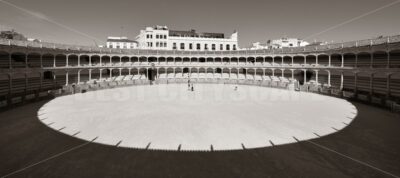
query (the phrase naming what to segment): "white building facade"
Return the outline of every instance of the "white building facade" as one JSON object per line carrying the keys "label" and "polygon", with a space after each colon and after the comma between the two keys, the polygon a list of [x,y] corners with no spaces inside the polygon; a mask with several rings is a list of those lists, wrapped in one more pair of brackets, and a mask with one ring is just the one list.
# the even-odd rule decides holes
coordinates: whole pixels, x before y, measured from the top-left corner
{"label": "white building facade", "polygon": [[309,43],[303,40],[296,38],[281,38],[279,39],[273,40],[270,42],[270,46],[273,48],[293,47],[301,47],[309,45]]}
{"label": "white building facade", "polygon": [[193,51],[223,51],[238,50],[238,33],[234,32],[229,38],[225,38],[225,35],[222,33],[199,33],[194,30],[184,31],[170,30],[165,26],[158,26],[154,27],[148,27],[144,30],[141,30],[139,35],[135,38],[138,43],[138,47],[142,49],[172,50]]}
{"label": "white building facade", "polygon": [[107,48],[122,49],[136,49],[138,46],[138,42],[134,41],[135,40],[130,40],[126,37],[108,37],[107,40],[106,46]]}

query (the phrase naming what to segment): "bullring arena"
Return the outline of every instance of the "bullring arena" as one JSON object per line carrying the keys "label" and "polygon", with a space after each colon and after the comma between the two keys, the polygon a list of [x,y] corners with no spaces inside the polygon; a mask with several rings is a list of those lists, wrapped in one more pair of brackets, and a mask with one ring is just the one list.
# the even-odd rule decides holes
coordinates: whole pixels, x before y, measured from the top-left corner
{"label": "bullring arena", "polygon": [[342,177],[398,177],[400,173],[399,103],[400,99],[400,36],[390,36],[377,39],[372,39],[325,45],[267,50],[206,51],[120,50],[58,44],[0,40],[0,99],[2,110],[0,114],[0,176],[9,177],[264,177]]}

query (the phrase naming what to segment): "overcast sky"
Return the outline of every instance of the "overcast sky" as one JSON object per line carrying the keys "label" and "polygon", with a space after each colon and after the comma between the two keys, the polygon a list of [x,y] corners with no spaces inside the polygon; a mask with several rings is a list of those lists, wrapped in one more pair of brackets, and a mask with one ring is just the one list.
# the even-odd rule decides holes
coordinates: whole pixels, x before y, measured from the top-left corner
{"label": "overcast sky", "polygon": [[[228,36],[236,29],[239,33],[239,43],[241,47],[245,47],[256,41],[265,42],[269,39],[276,39],[284,36],[291,37],[305,38],[339,24],[388,4],[395,2],[395,0],[5,0],[21,8],[19,9],[0,2],[0,28],[11,27],[29,37],[38,38],[44,41],[73,44],[93,45],[95,40],[100,44],[105,42],[107,36],[118,36],[122,35],[134,39],[140,30],[147,26],[162,25],[167,25],[170,29],[183,30],[195,29],[201,32],[223,32]],[[307,39],[309,41],[333,41],[338,42],[369,38],[381,35],[395,35],[400,34],[400,3],[398,3],[331,30]],[[61,24],[61,26],[47,21],[48,20]],[[30,13],[22,12],[27,9]]]}

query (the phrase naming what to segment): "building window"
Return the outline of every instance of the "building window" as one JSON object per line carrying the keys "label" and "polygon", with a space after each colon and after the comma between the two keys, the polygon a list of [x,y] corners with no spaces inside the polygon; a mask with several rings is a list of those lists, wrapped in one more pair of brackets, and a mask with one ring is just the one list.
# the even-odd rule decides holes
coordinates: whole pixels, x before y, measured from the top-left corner
{"label": "building window", "polygon": [[230,45],[228,43],[226,46],[226,50],[230,50]]}
{"label": "building window", "polygon": [[150,37],[149,33],[148,35],[147,33],[146,38],[149,39]]}
{"label": "building window", "polygon": [[236,47],[236,45],[233,45],[233,50],[237,50]]}
{"label": "building window", "polygon": [[159,35],[157,33],[156,38],[157,39],[159,39]]}
{"label": "building window", "polygon": [[180,49],[183,50],[185,49],[185,44],[184,43],[180,43]]}
{"label": "building window", "polygon": [[198,42],[197,44],[197,50],[200,50],[201,48],[200,44]]}
{"label": "building window", "polygon": [[167,35],[164,35],[164,39],[167,39]]}
{"label": "building window", "polygon": [[208,44],[205,44],[204,49],[207,50],[208,50]]}
{"label": "building window", "polygon": [[176,50],[177,48],[176,43],[173,43],[173,49]]}
{"label": "building window", "polygon": [[110,46],[109,44],[109,48],[113,48],[113,47],[112,43]]}
{"label": "building window", "polygon": [[213,50],[217,49],[215,48],[215,44],[212,44],[212,50]]}
{"label": "building window", "polygon": [[220,44],[220,50],[223,50],[223,44]]}
{"label": "building window", "polygon": [[193,44],[191,42],[189,45],[189,49],[192,50],[193,48]]}
{"label": "building window", "polygon": [[159,42],[156,42],[156,47],[159,47]]}

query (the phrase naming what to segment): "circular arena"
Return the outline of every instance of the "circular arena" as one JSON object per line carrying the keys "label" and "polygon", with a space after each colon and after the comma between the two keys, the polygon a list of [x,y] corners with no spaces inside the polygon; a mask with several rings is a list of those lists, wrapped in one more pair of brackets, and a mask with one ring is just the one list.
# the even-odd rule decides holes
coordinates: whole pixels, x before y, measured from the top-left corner
{"label": "circular arena", "polygon": [[247,50],[208,52],[190,51],[136,50],[123,50],[82,47],[57,44],[0,40],[0,160],[0,176],[5,177],[263,177],[267,175],[271,177],[398,177],[400,160],[399,118],[400,80],[400,36],[392,36],[383,38],[317,46],[272,50]]}
{"label": "circular arena", "polygon": [[305,93],[253,86],[239,86],[219,84],[195,84],[193,91],[184,84],[171,84],[167,85],[148,85],[96,91],[56,98],[45,105],[38,111],[38,117],[43,123],[56,130],[89,141],[97,136],[94,142],[123,147],[163,150],[197,150],[201,151],[222,150],[237,150],[245,148],[256,148],[291,143],[327,135],[340,130],[350,123],[357,114],[356,108],[350,103],[345,100],[311,93]]}

